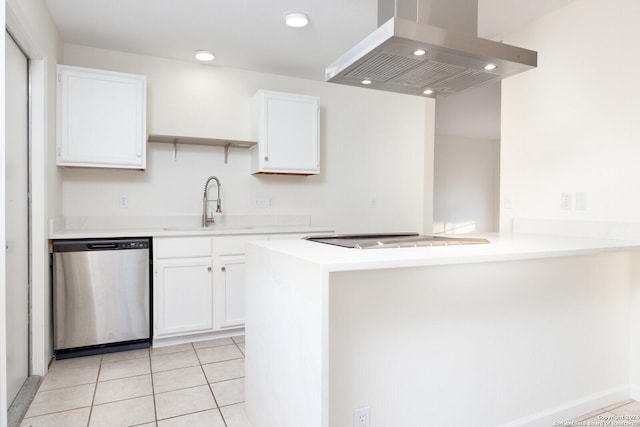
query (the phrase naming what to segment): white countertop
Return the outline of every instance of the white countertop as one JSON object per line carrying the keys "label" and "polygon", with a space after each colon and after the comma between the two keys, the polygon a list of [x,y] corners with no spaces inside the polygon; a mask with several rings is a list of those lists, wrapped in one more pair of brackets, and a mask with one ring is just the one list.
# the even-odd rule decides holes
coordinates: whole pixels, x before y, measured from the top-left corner
{"label": "white countertop", "polygon": [[269,241],[251,242],[250,244],[278,252],[308,262],[319,264],[326,271],[342,271],[440,265],[502,261],[584,255],[598,253],[640,250],[640,240],[631,241],[535,235],[512,233],[489,233],[464,236],[487,238],[492,243],[472,245],[411,248],[368,249],[353,249],[302,240]]}
{"label": "white countertop", "polygon": [[212,226],[204,228],[200,227],[177,227],[155,228],[125,228],[113,229],[109,228],[103,229],[86,229],[64,230],[51,233],[49,237],[53,239],[105,238],[134,237],[159,237],[182,236],[204,236],[227,235],[275,234],[280,234],[293,233],[298,234],[311,233],[329,233],[333,231],[330,227],[313,226],[291,225],[288,226],[278,225],[272,226],[222,226],[220,227]]}
{"label": "white countertop", "polygon": [[310,218],[303,216],[229,216],[208,227],[199,227],[200,217],[196,216],[190,217],[89,217],[58,218],[50,221],[49,239],[111,238],[132,237],[208,236],[225,235],[279,234],[293,233],[297,234],[332,233],[334,228],[327,226],[310,225]]}

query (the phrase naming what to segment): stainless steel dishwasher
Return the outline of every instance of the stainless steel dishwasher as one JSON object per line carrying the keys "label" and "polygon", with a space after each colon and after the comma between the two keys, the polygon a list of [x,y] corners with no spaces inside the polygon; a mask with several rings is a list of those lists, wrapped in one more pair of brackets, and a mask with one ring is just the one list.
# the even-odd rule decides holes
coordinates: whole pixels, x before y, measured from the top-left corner
{"label": "stainless steel dishwasher", "polygon": [[53,245],[53,305],[54,349],[57,359],[131,349],[149,347],[151,336],[151,284],[150,279],[151,247],[149,238],[54,240]]}

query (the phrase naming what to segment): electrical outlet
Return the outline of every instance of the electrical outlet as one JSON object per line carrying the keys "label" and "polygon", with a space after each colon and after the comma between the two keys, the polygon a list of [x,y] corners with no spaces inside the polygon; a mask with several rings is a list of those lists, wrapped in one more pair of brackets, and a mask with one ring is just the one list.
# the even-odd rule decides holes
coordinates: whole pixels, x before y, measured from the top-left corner
{"label": "electrical outlet", "polygon": [[253,207],[255,208],[262,209],[266,208],[267,202],[268,201],[264,198],[260,197],[257,197],[253,199]]}
{"label": "electrical outlet", "polygon": [[119,209],[120,208],[128,208],[129,206],[129,200],[127,195],[119,195],[118,202]]}
{"label": "electrical outlet", "polygon": [[505,193],[503,196],[503,208],[506,209],[513,209],[513,197],[512,193]]}
{"label": "electrical outlet", "polygon": [[572,194],[569,192],[563,192],[561,193],[560,202],[560,209],[563,210],[571,210],[572,208]]}
{"label": "electrical outlet", "polygon": [[354,414],[353,427],[370,427],[370,407],[362,407],[354,410]]}
{"label": "electrical outlet", "polygon": [[271,209],[273,204],[273,199],[270,197],[255,197],[252,203],[254,208],[261,209]]}

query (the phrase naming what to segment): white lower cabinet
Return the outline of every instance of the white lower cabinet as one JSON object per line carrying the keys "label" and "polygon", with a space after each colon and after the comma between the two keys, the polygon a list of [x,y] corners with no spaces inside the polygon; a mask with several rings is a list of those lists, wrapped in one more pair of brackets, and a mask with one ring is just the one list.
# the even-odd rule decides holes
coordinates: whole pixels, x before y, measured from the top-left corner
{"label": "white lower cabinet", "polygon": [[189,335],[210,333],[244,327],[245,317],[245,245],[250,241],[272,239],[301,238],[307,234],[283,234],[263,235],[204,236],[198,237],[154,237],[154,338],[173,339]]}
{"label": "white lower cabinet", "polygon": [[248,236],[222,236],[213,238],[214,282],[214,325],[216,329],[221,329],[243,327],[245,320],[245,297],[244,280],[246,243],[249,241],[266,240],[268,235],[250,235]]}
{"label": "white lower cabinet", "polygon": [[199,258],[197,259],[185,259],[157,260],[155,267],[155,277],[154,288],[156,301],[155,310],[155,332],[157,336],[203,332],[213,329],[213,285],[212,262],[211,258]]}
{"label": "white lower cabinet", "polygon": [[248,241],[253,240],[267,239],[267,235],[248,235],[244,236],[162,237],[154,237],[154,337],[167,338],[219,331],[244,327],[244,288],[245,246]]}
{"label": "white lower cabinet", "polygon": [[214,279],[215,323],[220,329],[234,327],[244,327],[245,315],[244,303],[245,299],[244,281],[245,263],[245,255],[236,255],[234,256],[219,256],[214,267],[215,272]]}
{"label": "white lower cabinet", "polygon": [[153,239],[154,275],[153,291],[154,305],[154,336],[163,338],[213,331],[213,266],[211,240],[210,236],[197,237],[158,237]]}

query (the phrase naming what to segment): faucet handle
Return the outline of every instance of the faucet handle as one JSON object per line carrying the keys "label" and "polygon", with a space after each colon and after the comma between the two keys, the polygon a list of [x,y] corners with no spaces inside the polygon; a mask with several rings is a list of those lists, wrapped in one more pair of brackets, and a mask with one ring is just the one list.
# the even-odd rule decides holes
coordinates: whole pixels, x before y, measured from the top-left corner
{"label": "faucet handle", "polygon": [[205,227],[209,224],[215,224],[215,220],[214,215],[212,211],[209,211],[207,215],[204,216],[203,223],[203,227]]}

